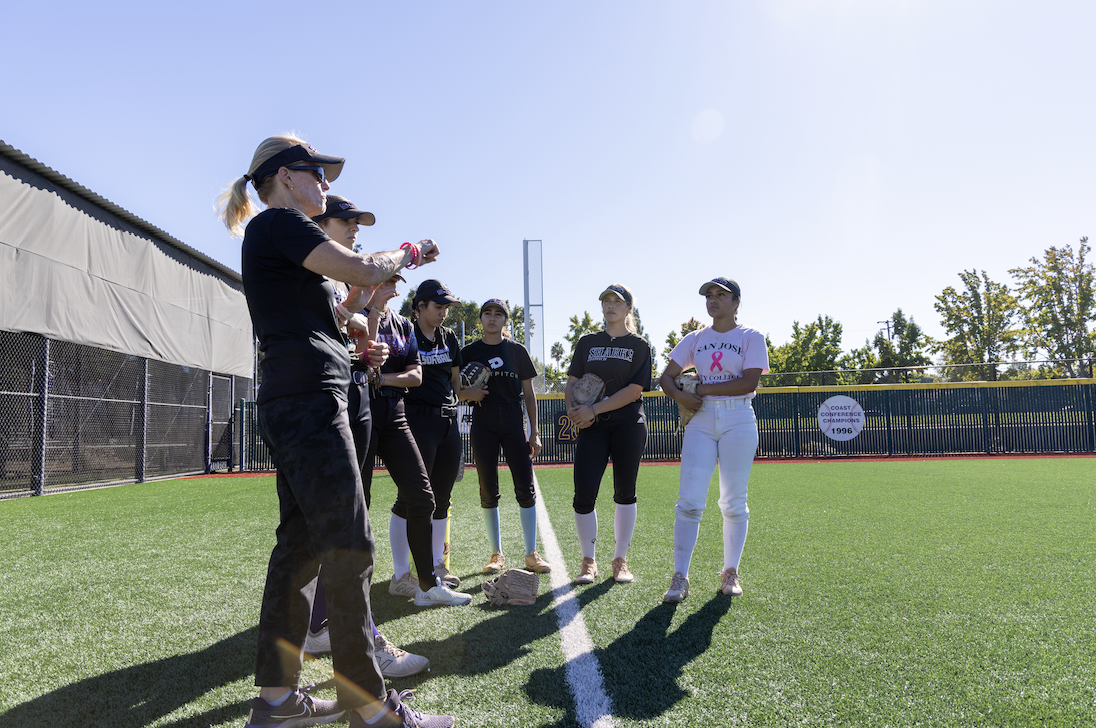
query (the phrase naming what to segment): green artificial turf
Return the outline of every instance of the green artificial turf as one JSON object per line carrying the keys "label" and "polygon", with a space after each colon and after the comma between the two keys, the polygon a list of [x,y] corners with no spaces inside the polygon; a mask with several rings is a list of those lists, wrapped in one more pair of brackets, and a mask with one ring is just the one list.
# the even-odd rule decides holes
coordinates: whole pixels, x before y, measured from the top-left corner
{"label": "green artificial turf", "polygon": [[[718,593],[723,544],[714,482],[690,575],[692,594],[682,605],[661,604],[672,564],[672,528],[678,469],[666,465],[641,470],[638,528],[628,557],[637,582],[620,586],[611,581],[613,514],[611,471],[599,497],[598,583],[575,588],[618,725],[1005,726],[1096,724],[1096,490],[1092,459],[770,463],[754,466],[750,489],[750,533],[741,567],[745,596],[732,600]],[[218,478],[170,481],[0,502],[7,559],[0,571],[0,726],[242,726],[253,688],[255,625],[277,511],[272,478]],[[389,594],[388,510],[396,490],[385,475],[375,479],[373,514],[379,557],[372,595],[378,626],[397,644],[431,658],[431,672],[391,684],[417,690],[414,707],[455,714],[461,726],[567,726],[576,720],[546,577],[536,606],[503,610],[484,606],[480,570],[490,554],[472,471],[455,491],[452,568],[474,599],[472,607],[423,610]],[[571,506],[571,470],[549,467],[536,472],[569,575],[577,571],[579,555]],[[519,566],[522,549],[517,508],[504,470],[502,525],[508,565]],[[323,657],[306,665],[306,681],[322,683],[330,677],[330,660]]]}

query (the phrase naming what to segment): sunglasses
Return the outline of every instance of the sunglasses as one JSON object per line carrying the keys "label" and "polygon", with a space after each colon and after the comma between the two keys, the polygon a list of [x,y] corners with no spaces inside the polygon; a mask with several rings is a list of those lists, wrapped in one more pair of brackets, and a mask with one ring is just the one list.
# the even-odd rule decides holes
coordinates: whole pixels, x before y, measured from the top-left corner
{"label": "sunglasses", "polygon": [[308,171],[314,173],[318,182],[321,183],[325,182],[325,169],[321,166],[295,166],[291,167],[287,167],[287,169],[295,171]]}

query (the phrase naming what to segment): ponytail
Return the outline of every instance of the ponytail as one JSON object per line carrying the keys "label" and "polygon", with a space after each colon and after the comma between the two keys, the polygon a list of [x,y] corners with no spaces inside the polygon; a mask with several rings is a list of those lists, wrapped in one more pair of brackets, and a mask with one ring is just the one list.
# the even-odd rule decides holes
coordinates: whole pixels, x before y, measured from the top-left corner
{"label": "ponytail", "polygon": [[[244,223],[260,211],[247,189],[247,183],[252,180],[251,176],[262,164],[275,155],[291,147],[306,143],[292,133],[271,137],[263,141],[256,150],[247,174],[227,186],[217,199],[218,214],[233,237],[240,237],[243,233]],[[256,189],[260,202],[266,203],[268,195],[272,188],[272,178],[262,179]]]}

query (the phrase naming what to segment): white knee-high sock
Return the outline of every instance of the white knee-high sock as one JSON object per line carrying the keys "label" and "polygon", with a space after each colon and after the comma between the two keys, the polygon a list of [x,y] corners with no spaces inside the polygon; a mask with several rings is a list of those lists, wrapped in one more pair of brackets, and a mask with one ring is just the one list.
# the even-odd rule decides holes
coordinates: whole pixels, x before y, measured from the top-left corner
{"label": "white knee-high sock", "polygon": [[443,563],[444,559],[445,537],[448,518],[441,519],[432,519],[432,551],[434,564]]}
{"label": "white knee-high sock", "polygon": [[637,504],[624,505],[616,504],[614,519],[614,528],[615,544],[614,559],[620,558],[625,559],[631,542],[637,519]]}
{"label": "white knee-high sock", "polygon": [[723,521],[724,561],[724,569],[733,567],[737,573],[748,531],[748,519],[742,520],[734,520],[724,517]]}
{"label": "white knee-high sock", "polygon": [[580,548],[582,557],[593,559],[595,555],[595,547],[598,530],[598,524],[596,511],[591,511],[589,514],[583,514],[575,513],[575,519],[577,532],[580,544]]}
{"label": "white knee-high sock", "polygon": [[389,535],[394,567],[394,578],[398,579],[410,572],[410,552],[407,534],[407,520],[393,514],[390,518]]}
{"label": "white knee-high sock", "polygon": [[688,576],[691,559],[698,538],[700,523],[696,522],[685,521],[677,516],[674,526],[674,554],[675,572],[680,572],[683,576]]}

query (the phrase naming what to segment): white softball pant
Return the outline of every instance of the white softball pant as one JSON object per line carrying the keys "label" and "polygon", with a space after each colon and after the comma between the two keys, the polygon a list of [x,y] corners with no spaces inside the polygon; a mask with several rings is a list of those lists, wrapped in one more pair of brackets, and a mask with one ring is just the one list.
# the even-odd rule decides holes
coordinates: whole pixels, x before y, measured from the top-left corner
{"label": "white softball pant", "polygon": [[686,428],[683,439],[679,495],[675,510],[675,561],[678,571],[686,575],[705,506],[712,474],[718,466],[720,492],[719,505],[723,518],[725,567],[738,567],[748,527],[749,511],[747,504],[748,480],[759,439],[754,411],[748,399],[737,398],[726,400],[706,400]]}

